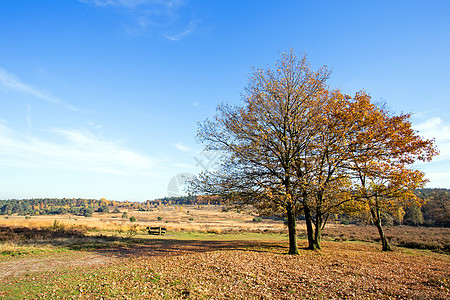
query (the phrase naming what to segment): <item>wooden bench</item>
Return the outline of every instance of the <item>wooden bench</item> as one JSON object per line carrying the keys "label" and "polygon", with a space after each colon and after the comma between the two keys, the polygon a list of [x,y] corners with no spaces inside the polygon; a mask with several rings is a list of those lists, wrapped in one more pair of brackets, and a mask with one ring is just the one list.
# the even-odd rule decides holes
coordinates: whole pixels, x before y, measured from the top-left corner
{"label": "wooden bench", "polygon": [[166,228],[158,226],[159,227],[147,227],[148,231],[148,234],[153,235],[164,235],[166,232]]}

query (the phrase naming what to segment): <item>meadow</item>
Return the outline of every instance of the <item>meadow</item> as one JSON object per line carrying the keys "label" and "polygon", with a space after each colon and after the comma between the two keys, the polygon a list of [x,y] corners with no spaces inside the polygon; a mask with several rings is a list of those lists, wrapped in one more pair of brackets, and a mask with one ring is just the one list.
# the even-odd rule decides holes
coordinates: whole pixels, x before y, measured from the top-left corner
{"label": "meadow", "polygon": [[[0,218],[0,298],[5,299],[261,299],[324,299],[332,298],[379,299],[448,299],[450,295],[450,261],[448,253],[449,228],[419,228],[403,226],[385,228],[395,247],[393,252],[382,252],[371,226],[331,224],[324,232],[323,250],[317,251],[306,250],[303,223],[299,223],[299,236],[300,256],[286,255],[288,248],[286,228],[281,220],[260,219],[252,212],[223,211],[220,206],[177,206],[171,205],[150,211],[126,210],[128,218],[122,218],[123,212],[106,214],[96,213],[90,218],[71,215],[39,216],[26,217],[14,215]],[[169,232],[163,236],[151,236],[146,233],[146,226],[165,226]],[[136,222],[130,222],[129,217],[135,217]]]}

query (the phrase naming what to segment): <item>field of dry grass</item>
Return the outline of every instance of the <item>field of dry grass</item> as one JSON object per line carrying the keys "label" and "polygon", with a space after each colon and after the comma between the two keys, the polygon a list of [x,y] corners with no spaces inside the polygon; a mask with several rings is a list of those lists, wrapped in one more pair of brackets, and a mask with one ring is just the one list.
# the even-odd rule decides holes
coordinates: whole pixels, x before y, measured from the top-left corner
{"label": "field of dry grass", "polygon": [[[140,230],[144,230],[148,226],[161,226],[165,227],[170,231],[192,231],[221,233],[245,231],[256,232],[275,232],[279,233],[285,231],[285,227],[281,221],[264,220],[260,222],[253,222],[253,219],[256,215],[250,212],[222,211],[222,207],[212,205],[196,206],[192,205],[190,206],[162,206],[151,211],[123,210],[119,213],[94,213],[92,217],[86,217],[70,215],[57,215],[35,216],[29,217],[13,215],[14,216],[0,216],[0,226],[21,226],[33,228],[40,228],[51,227],[55,220],[60,224],[68,228],[84,228],[88,230],[105,231],[110,231],[125,230],[132,225],[137,225]],[[137,221],[130,224],[128,217],[135,217]],[[127,218],[122,218],[123,212],[127,212]]]}
{"label": "field of dry grass", "polygon": [[[432,250],[436,252],[450,254],[450,228],[417,227],[407,226],[388,226],[383,229],[391,245],[401,247]],[[380,238],[377,229],[373,226],[341,225],[332,225],[325,228],[323,235],[324,239],[338,241],[362,241],[380,243]]]}
{"label": "field of dry grass", "polygon": [[[250,211],[238,212],[234,210],[225,211],[219,206],[212,205],[194,206],[166,206],[162,205],[150,211],[123,210],[119,213],[94,213],[92,217],[87,217],[71,215],[21,216],[16,215],[8,216],[0,216],[0,227],[52,228],[56,229],[75,230],[92,235],[102,234],[111,236],[125,237],[146,235],[146,226],[163,226],[170,232],[198,232],[207,233],[226,234],[245,232],[261,233],[286,234],[287,229],[281,220],[260,219],[255,223],[256,214]],[[413,227],[409,226],[392,226],[385,228],[385,232],[392,246],[432,250],[437,252],[450,254],[450,228]],[[362,241],[379,243],[379,236],[375,226],[363,226],[335,224],[331,223],[326,226],[323,234],[324,240],[337,241]],[[300,237],[306,238],[306,225],[300,221],[297,228]],[[130,222],[129,217],[135,217],[137,222]],[[127,212],[127,218],[122,218],[123,212]]]}

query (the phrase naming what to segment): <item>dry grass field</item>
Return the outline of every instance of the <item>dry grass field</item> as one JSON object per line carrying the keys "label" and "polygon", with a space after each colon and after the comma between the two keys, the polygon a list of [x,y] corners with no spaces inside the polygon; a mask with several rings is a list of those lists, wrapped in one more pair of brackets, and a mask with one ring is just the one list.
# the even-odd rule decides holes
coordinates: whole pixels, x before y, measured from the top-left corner
{"label": "dry grass field", "polygon": [[[0,299],[345,299],[448,299],[450,295],[450,255],[425,250],[396,247],[394,252],[382,252],[370,227],[332,224],[324,233],[323,249],[319,251],[306,251],[306,240],[302,239],[303,225],[299,226],[300,256],[287,256],[288,242],[282,221],[265,220],[254,222],[255,215],[249,213],[225,212],[216,206],[191,207],[167,206],[155,211],[127,211],[128,217],[135,216],[136,222],[121,218],[123,212],[115,214],[95,214],[90,218],[69,215],[32,217],[14,216],[0,217]],[[413,228],[404,226],[396,229],[386,228],[387,234],[401,234],[405,241],[420,233],[443,244],[448,237],[449,229]],[[145,226],[163,225],[169,230],[165,236],[151,236],[145,233]],[[132,236],[127,236],[127,230],[137,229]]]}
{"label": "dry grass field", "polygon": [[[231,232],[249,231],[258,232],[282,232],[286,229],[282,221],[263,220],[260,222],[252,222],[256,215],[249,212],[223,211],[220,206],[213,205],[209,205],[198,206],[190,205],[183,206],[170,205],[162,206],[151,211],[142,211],[121,209],[121,213],[94,213],[92,217],[88,217],[69,215],[57,215],[35,216],[28,217],[15,215],[7,217],[0,215],[0,226],[23,226],[33,228],[43,228],[52,226],[55,220],[67,228],[84,228],[88,230],[103,231],[114,231],[127,228],[131,225],[137,225],[140,230],[144,230],[148,226],[161,226],[165,227],[170,231],[192,231],[222,233]],[[135,217],[137,221],[132,223],[128,222],[130,217]],[[127,212],[127,218],[122,218],[123,212]]]}

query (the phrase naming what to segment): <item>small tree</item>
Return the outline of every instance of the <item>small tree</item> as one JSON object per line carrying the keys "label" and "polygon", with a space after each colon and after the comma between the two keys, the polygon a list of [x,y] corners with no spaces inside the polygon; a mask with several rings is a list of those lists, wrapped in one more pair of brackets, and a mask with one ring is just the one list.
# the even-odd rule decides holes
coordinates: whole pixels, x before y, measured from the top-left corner
{"label": "small tree", "polygon": [[416,205],[412,205],[414,206],[408,206],[406,210],[404,219],[407,224],[411,225],[418,226],[423,224],[424,220],[423,214],[421,210],[421,207]]}
{"label": "small tree", "polygon": [[389,116],[388,111],[372,106],[369,112],[365,111],[360,113],[367,115],[372,115],[370,129],[361,136],[362,143],[366,148],[365,155],[353,157],[348,163],[348,167],[355,179],[354,197],[363,204],[360,208],[369,211],[373,222],[378,230],[382,244],[382,250],[387,252],[390,248],[382,227],[381,212],[387,212],[393,214],[405,205],[423,205],[422,200],[413,193],[414,189],[423,187],[428,180],[424,178],[424,173],[407,167],[417,161],[430,161],[438,152],[434,144],[434,140],[423,139],[411,128],[410,115],[404,114],[397,116]]}
{"label": "small tree", "polygon": [[138,230],[138,225],[136,224],[134,224],[130,226],[129,227],[127,231],[127,238],[131,238],[135,236],[136,234],[137,236]]}

